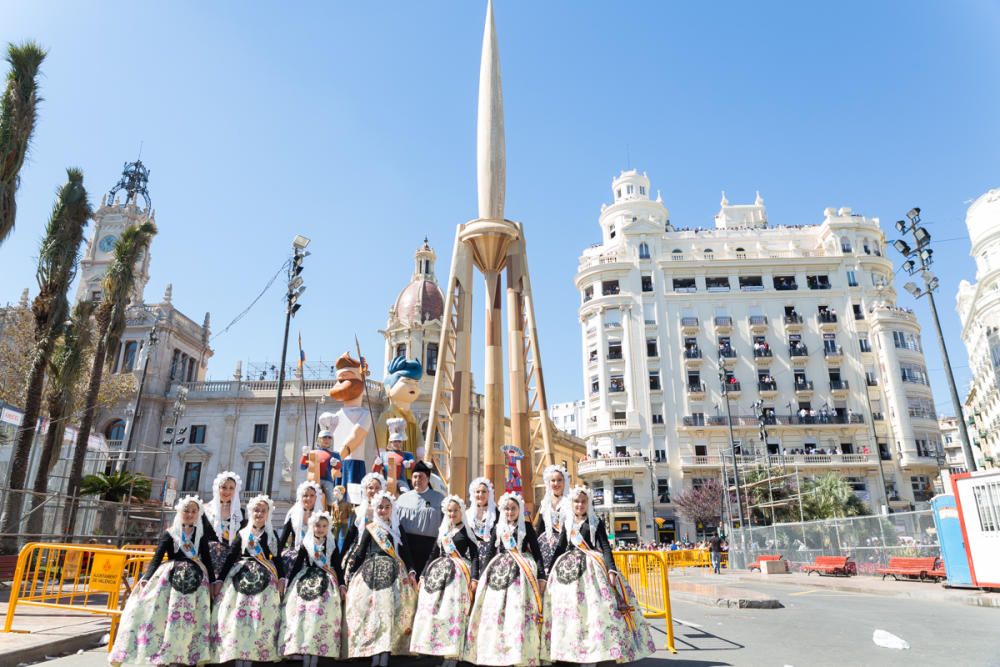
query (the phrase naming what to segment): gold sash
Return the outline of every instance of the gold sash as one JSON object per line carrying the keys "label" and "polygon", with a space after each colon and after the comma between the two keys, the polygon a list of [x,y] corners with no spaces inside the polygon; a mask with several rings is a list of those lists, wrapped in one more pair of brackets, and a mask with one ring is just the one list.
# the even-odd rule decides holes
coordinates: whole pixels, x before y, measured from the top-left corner
{"label": "gold sash", "polygon": [[578,528],[571,528],[569,535],[570,542],[596,563],[605,574],[609,584],[619,600],[619,610],[623,613],[626,623],[630,630],[634,632],[636,628],[636,623],[634,617],[635,608],[630,605],[628,596],[620,576],[612,578],[601,554],[589,546],[584,539]]}
{"label": "gold sash", "polygon": [[276,566],[264,555],[263,550],[258,538],[251,533],[246,546],[246,550],[250,552],[251,557],[268,570],[272,577],[276,580],[279,578]]}
{"label": "gold sash", "polygon": [[394,547],[391,535],[384,529],[372,522],[367,525],[365,528],[381,549],[402,566],[404,571],[407,571],[407,567],[397,553]]}
{"label": "gold sash", "polygon": [[507,551],[514,559],[520,568],[532,591],[536,604],[537,611],[535,620],[538,624],[542,624],[543,620],[543,615],[542,598],[538,581],[532,572],[528,563],[524,556],[520,551],[520,545],[516,544],[516,532],[513,538],[513,544],[508,540],[508,547]]}
{"label": "gold sash", "polygon": [[466,578],[467,585],[471,585],[472,578],[470,569],[468,565],[459,553],[455,545],[451,536],[446,536],[443,540],[446,555],[453,559],[458,567]]}

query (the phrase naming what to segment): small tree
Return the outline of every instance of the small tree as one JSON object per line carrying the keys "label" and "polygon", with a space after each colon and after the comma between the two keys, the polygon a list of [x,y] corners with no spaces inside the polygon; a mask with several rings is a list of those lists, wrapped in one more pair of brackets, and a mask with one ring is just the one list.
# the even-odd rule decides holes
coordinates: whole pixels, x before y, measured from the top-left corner
{"label": "small tree", "polygon": [[870,514],[870,510],[854,493],[849,483],[837,473],[830,473],[814,478],[803,485],[802,494],[803,511],[807,520],[814,520],[860,516]]}
{"label": "small tree", "polygon": [[[81,484],[80,492],[85,495],[98,495],[101,500],[115,503],[140,501],[149,498],[151,487],[150,480],[143,476],[122,471],[109,474],[95,474],[84,477]],[[118,513],[118,507],[112,506],[104,506],[100,512],[100,521],[99,532],[104,535],[112,535],[115,531],[115,526]]]}
{"label": "small tree", "polygon": [[681,517],[690,522],[706,526],[717,526],[721,521],[721,513],[723,498],[723,489],[714,479],[706,482],[699,487],[693,487],[675,495],[674,502]]}

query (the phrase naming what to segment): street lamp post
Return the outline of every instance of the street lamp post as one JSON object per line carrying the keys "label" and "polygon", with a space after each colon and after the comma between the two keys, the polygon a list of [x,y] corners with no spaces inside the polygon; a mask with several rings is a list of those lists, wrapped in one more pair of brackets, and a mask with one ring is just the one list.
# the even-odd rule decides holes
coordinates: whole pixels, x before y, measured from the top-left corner
{"label": "street lamp post", "polygon": [[[169,441],[160,443],[169,445],[167,459],[166,470],[164,476],[163,485],[161,491],[161,505],[167,505],[167,484],[171,467],[173,451],[178,435],[178,428],[179,420],[184,413],[188,390],[186,387],[179,386],[177,390],[177,395],[172,410],[173,418],[173,423],[170,433],[171,436]],[[160,514],[159,529],[159,533],[162,534],[164,527],[164,510],[161,506]],[[159,452],[159,447],[154,455],[153,468],[154,475],[157,467]]]}
{"label": "street lamp post", "polygon": [[272,497],[275,472],[279,422],[285,373],[285,369],[290,321],[301,306],[297,301],[306,288],[303,283],[302,272],[304,258],[310,254],[305,249],[311,240],[298,234],[293,240],[293,255],[289,262],[287,291],[285,295],[286,307],[286,313],[280,367],[278,372],[276,397],[271,429],[271,438],[268,469],[266,479],[266,494]]}
{"label": "street lamp post", "polygon": [[[732,418],[730,399],[724,358],[720,353],[718,367],[720,382],[725,400],[729,435],[733,464],[734,480],[736,488],[736,498],[737,512],[742,532],[744,518],[742,502],[740,495],[740,491],[741,487]],[[728,495],[728,483],[726,486],[726,492]]]}
{"label": "street lamp post", "polygon": [[956,386],[948,352],[943,335],[933,293],[939,286],[939,280],[929,269],[933,262],[933,251],[929,246],[931,236],[925,228],[920,226],[920,208],[915,207],[906,214],[907,220],[900,220],[895,223],[896,229],[903,233],[910,233],[916,246],[911,248],[905,240],[895,240],[892,246],[906,258],[903,267],[911,276],[919,273],[924,284],[923,290],[912,282],[906,283],[903,288],[915,298],[927,296],[943,360],[954,410],[957,418],[967,472],[975,472],[977,468],[973,454],[961,403]]}
{"label": "street lamp post", "polygon": [[116,470],[127,470],[129,466],[129,461],[135,430],[135,425],[140,417],[140,408],[143,391],[153,350],[158,341],[157,325],[155,322],[149,332],[147,345],[144,350],[144,361],[139,384],[134,403],[131,409],[131,416],[127,426],[126,445],[123,457],[116,466]]}

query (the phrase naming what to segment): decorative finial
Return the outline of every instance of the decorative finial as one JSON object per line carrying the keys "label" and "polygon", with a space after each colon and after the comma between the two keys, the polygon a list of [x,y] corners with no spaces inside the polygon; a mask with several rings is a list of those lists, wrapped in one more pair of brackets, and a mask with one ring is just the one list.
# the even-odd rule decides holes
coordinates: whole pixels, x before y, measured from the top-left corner
{"label": "decorative finial", "polygon": [[166,286],[163,297],[163,302],[166,304],[172,304],[172,283],[168,283]]}
{"label": "decorative finial", "polygon": [[504,219],[506,167],[503,107],[499,53],[497,46],[492,0],[488,0],[481,56],[477,127],[477,163],[478,213],[480,219]]}
{"label": "decorative finial", "polygon": [[21,294],[19,302],[19,307],[23,309],[29,307],[30,301],[29,296],[29,292],[28,288],[24,288]]}
{"label": "decorative finial", "polygon": [[729,204],[725,191],[723,189],[720,204],[722,206],[728,206]]}
{"label": "decorative finial", "polygon": [[242,360],[237,360],[233,376],[234,380],[238,381],[242,380]]}
{"label": "decorative finial", "polygon": [[139,194],[144,198],[145,208],[148,212],[152,206],[148,191],[149,171],[138,158],[135,162],[124,164],[122,176],[118,183],[109,191],[107,199],[108,203],[114,202],[116,194],[122,189],[127,193],[126,205],[135,200]]}
{"label": "decorative finial", "polygon": [[663,202],[660,189],[657,189],[657,193],[656,202],[661,203]]}
{"label": "decorative finial", "polygon": [[755,205],[760,206],[764,205],[764,201],[760,194],[759,190],[757,191],[756,192]]}

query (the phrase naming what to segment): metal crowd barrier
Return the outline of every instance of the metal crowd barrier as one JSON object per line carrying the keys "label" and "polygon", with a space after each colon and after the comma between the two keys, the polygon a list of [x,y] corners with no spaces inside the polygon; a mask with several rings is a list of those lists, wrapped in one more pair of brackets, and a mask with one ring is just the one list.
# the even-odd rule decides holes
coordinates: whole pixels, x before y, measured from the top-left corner
{"label": "metal crowd barrier", "polygon": [[14,575],[3,632],[27,632],[12,627],[18,607],[31,606],[105,616],[111,620],[109,651],[114,640],[125,599],[153,556],[146,546],[117,548],[94,545],[30,543],[23,547],[19,555]]}
{"label": "metal crowd barrier", "polygon": [[667,637],[666,647],[672,654],[676,652],[673,622],[670,599],[668,576],[669,563],[666,555],[672,552],[658,551],[615,551],[613,555],[619,572],[625,577],[636,596],[644,617],[665,620]]}

